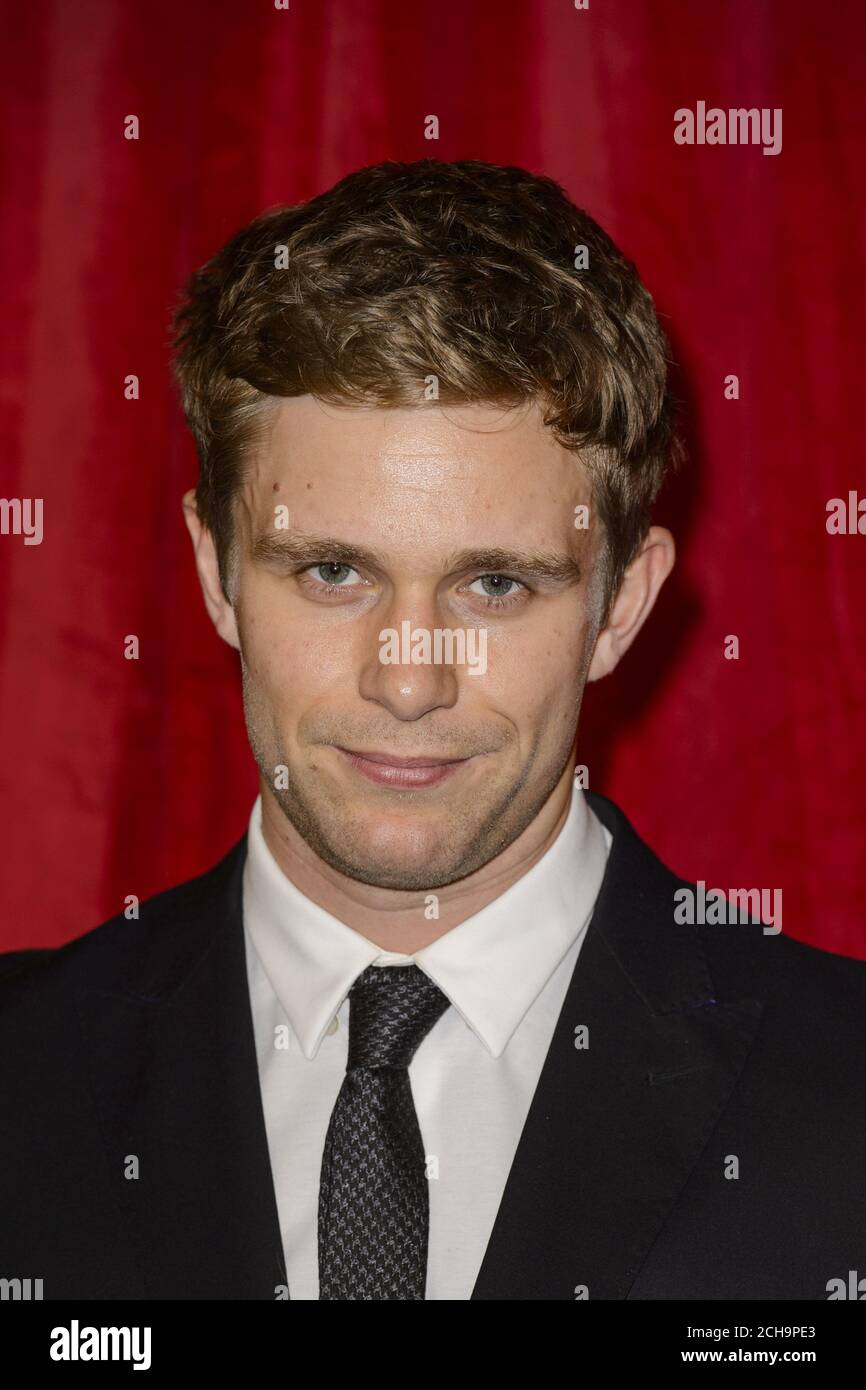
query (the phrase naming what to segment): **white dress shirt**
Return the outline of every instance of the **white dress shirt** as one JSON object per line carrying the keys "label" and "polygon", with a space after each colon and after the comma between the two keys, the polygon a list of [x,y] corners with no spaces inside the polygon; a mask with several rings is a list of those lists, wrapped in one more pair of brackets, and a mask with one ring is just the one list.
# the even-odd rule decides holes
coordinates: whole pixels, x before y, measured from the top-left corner
{"label": "white dress shirt", "polygon": [[283,873],[263,839],[260,797],[251,811],[243,888],[246,957],[264,1115],[291,1300],[318,1300],[317,1218],[319,1178],[326,1131],[347,1066],[349,989],[366,966],[418,965],[452,1002],[421,1043],[408,1070],[427,1160],[430,1212],[426,1300],[469,1300],[476,1282],[518,1143],[604,873],[612,836],[591,810],[582,789],[575,783],[569,813],[557,837],[533,867],[494,901],[413,955],[387,952],[307,898]]}

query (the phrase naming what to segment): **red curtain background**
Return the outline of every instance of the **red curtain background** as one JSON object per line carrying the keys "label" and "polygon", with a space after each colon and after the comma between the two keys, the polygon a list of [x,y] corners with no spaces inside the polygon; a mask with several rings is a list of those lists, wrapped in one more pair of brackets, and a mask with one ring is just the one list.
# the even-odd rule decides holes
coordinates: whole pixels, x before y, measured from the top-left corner
{"label": "red curtain background", "polygon": [[[866,959],[865,535],[827,535],[826,502],[866,488],[863,463],[864,339],[862,158],[866,11],[860,1],[766,0],[594,0],[582,11],[570,0],[292,0],[284,11],[268,0],[49,1],[3,7],[0,260],[3,295],[1,496],[44,499],[43,543],[0,535],[0,723],[2,727],[0,947],[65,942],[122,909],[126,894],[148,895],[205,869],[242,833],[257,784],[244,733],[235,656],[213,634],[199,597],[179,499],[196,476],[195,454],[168,380],[168,311],[185,276],[260,209],[313,196],[352,169],[385,158],[478,158],[521,165],[557,178],[639,265],[672,340],[689,426],[690,462],[657,511],[679,540],[679,566],[624,665],[588,693],[579,745],[594,788],[614,797],[670,867],[709,886],[782,888],[785,932],[829,950]],[[674,110],[697,105],[783,109],[783,150],[674,144]],[[139,635],[140,660],[124,660],[124,637]],[[124,377],[140,376],[141,399],[124,399]],[[123,139],[127,115],[140,117],[140,140]],[[723,659],[727,635],[739,636],[740,660]],[[439,141],[423,138],[428,114],[440,118]],[[740,400],[724,399],[727,375],[739,376]]]}

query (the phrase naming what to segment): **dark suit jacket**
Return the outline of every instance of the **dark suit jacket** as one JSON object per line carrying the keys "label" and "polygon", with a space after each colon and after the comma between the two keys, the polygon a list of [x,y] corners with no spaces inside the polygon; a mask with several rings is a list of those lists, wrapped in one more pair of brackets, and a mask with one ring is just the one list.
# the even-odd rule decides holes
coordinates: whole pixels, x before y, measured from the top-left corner
{"label": "dark suit jacket", "polygon": [[[677,926],[673,894],[684,884],[660,863],[613,802],[589,792],[590,803],[614,836],[606,874],[518,1147],[472,1298],[573,1300],[584,1287],[590,1299],[826,1299],[828,1281],[866,1270],[866,964],[764,933],[759,925]],[[56,950],[0,956],[0,1277],[43,1278],[45,1299],[273,1299],[286,1278],[258,1079],[241,928],[244,838],[210,872],[144,903],[139,922],[118,917]],[[138,1156],[139,1179],[123,1176],[127,1155]],[[575,1048],[575,1028],[589,1028],[589,1048]]]}

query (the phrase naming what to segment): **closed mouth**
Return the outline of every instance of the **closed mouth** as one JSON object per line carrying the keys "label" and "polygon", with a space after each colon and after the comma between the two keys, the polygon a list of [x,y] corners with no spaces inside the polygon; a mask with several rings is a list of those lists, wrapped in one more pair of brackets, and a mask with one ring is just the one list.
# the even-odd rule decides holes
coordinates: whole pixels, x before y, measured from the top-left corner
{"label": "closed mouth", "polygon": [[341,751],[353,757],[360,758],[368,762],[400,768],[410,769],[443,766],[465,761],[467,758],[423,757],[414,757],[402,758],[378,751],[354,750],[337,745]]}

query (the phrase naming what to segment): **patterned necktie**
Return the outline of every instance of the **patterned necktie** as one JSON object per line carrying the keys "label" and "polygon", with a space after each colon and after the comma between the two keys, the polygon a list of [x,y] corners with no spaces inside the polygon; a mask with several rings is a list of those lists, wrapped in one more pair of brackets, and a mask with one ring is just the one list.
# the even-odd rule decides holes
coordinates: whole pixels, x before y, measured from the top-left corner
{"label": "patterned necktie", "polygon": [[429,1199],[422,1138],[412,1095],[408,1066],[422,1040],[447,1008],[450,1000],[418,966],[370,966],[363,971],[350,991],[349,1034],[347,1070],[331,1116],[324,1147],[319,1193],[318,1240],[320,1300],[424,1300],[428,1243]]}

